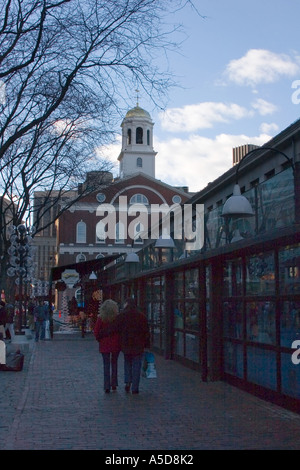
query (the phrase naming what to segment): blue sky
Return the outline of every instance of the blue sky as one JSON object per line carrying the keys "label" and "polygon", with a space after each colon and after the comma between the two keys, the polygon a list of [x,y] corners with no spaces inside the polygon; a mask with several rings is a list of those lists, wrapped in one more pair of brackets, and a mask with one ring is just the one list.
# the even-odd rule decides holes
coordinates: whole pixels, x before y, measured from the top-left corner
{"label": "blue sky", "polygon": [[[232,148],[247,143],[262,145],[300,117],[300,34],[299,30],[300,0],[252,0],[248,2],[241,0],[195,0],[194,2],[203,18],[199,16],[189,7],[168,19],[171,23],[181,22],[188,36],[178,52],[168,54],[169,65],[180,87],[169,90],[166,112],[160,112],[141,95],[139,99],[140,106],[149,111],[154,122],[154,148],[158,153],[156,159],[156,177],[169,184],[188,186],[191,191],[199,191],[232,166]],[[121,147],[117,145],[111,149],[116,160]],[[293,82],[297,88],[292,88]]]}

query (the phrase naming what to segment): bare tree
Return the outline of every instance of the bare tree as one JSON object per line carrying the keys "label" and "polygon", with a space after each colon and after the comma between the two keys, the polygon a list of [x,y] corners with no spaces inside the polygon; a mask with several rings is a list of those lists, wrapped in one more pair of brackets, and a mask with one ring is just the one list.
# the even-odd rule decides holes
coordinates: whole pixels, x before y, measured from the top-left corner
{"label": "bare tree", "polygon": [[[160,102],[168,89],[174,83],[170,74],[160,68],[156,59],[170,48],[176,48],[177,44],[173,42],[171,32],[177,30],[179,26],[171,26],[171,30],[166,28],[164,17],[173,9],[183,8],[188,4],[195,9],[192,2],[187,0],[6,0],[0,4],[0,75],[2,95],[0,101],[0,187],[2,206],[1,228],[2,266],[6,263],[7,243],[7,224],[13,222],[15,226],[27,219],[32,220],[32,204],[34,192],[38,190],[48,191],[49,200],[34,218],[39,232],[45,228],[39,221],[43,219],[42,212],[49,209],[54,194],[59,198],[76,188],[82,177],[82,173],[96,168],[105,172],[111,170],[112,164],[95,156],[95,147],[105,145],[113,140],[120,117],[132,94],[132,88],[137,86],[156,103]],[[96,189],[90,187],[65,205],[64,210],[89,191]]]}

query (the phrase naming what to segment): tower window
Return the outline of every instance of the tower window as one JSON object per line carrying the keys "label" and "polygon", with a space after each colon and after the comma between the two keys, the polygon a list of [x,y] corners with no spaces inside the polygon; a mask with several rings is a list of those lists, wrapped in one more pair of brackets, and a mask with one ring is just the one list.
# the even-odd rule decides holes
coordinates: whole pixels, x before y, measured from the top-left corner
{"label": "tower window", "polygon": [[131,129],[128,129],[127,134],[127,145],[130,145],[131,143]]}
{"label": "tower window", "polygon": [[147,145],[150,145],[150,130],[147,130]]}
{"label": "tower window", "polygon": [[139,126],[136,130],[136,144],[143,144],[143,129],[140,127]]}
{"label": "tower window", "polygon": [[76,232],[76,242],[79,243],[86,243],[86,224],[82,221],[81,221],[77,223]]}
{"label": "tower window", "polygon": [[137,159],[137,167],[138,167],[142,168],[143,164],[142,159],[143,158],[139,157]]}

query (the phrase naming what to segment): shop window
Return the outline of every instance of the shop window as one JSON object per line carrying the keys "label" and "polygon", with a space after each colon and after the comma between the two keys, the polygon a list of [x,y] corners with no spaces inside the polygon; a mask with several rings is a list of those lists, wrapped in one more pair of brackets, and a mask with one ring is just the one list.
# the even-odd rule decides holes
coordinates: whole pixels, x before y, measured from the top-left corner
{"label": "shop window", "polygon": [[243,291],[242,272],[242,262],[241,258],[236,260],[227,261],[224,266],[223,289],[224,296],[235,296],[242,295]]}
{"label": "shop window", "polygon": [[223,336],[228,338],[243,339],[243,306],[242,302],[233,300],[224,302],[223,307]]}
{"label": "shop window", "polygon": [[280,280],[279,284],[280,288],[280,292],[283,294],[300,294],[300,245],[295,245],[293,246],[289,246],[284,249],[279,251],[279,272]]}
{"label": "shop window", "polygon": [[291,359],[291,354],[287,353],[281,353],[281,383],[282,393],[283,393],[296,398],[299,399],[300,395],[300,369],[299,364],[294,364]]}
{"label": "shop window", "polygon": [[247,347],[247,380],[258,385],[266,387],[275,391],[277,387],[277,376],[276,357],[276,353],[272,351],[255,347]]}
{"label": "shop window", "polygon": [[280,346],[291,348],[293,343],[296,339],[300,339],[299,335],[300,329],[300,302],[293,299],[293,300],[281,302],[280,309]]}
{"label": "shop window", "polygon": [[246,315],[247,321],[246,320],[247,330],[247,339],[254,342],[258,342],[268,344],[275,344],[276,340],[276,326],[275,303],[271,301],[259,301],[255,302],[248,302],[247,305]]}
{"label": "shop window", "polygon": [[275,291],[275,274],[274,253],[267,253],[253,256],[247,258],[247,269],[246,286],[247,294],[250,295],[273,294]]}

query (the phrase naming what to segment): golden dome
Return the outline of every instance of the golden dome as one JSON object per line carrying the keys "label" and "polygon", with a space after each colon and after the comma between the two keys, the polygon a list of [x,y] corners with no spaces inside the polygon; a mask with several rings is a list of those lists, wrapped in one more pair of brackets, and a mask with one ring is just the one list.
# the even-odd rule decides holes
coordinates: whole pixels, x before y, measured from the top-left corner
{"label": "golden dome", "polygon": [[149,113],[145,110],[137,105],[137,106],[127,112],[125,118],[134,117],[142,118],[146,118],[151,119],[151,117]]}

